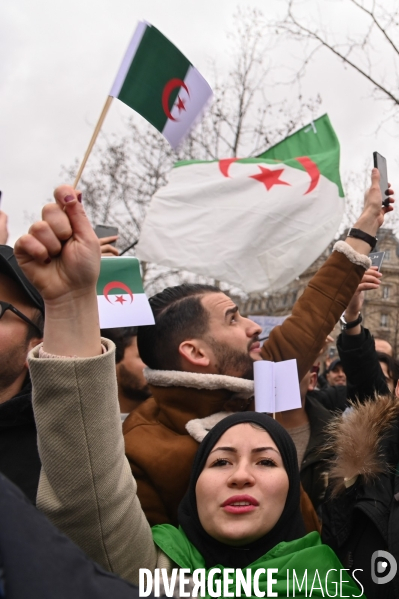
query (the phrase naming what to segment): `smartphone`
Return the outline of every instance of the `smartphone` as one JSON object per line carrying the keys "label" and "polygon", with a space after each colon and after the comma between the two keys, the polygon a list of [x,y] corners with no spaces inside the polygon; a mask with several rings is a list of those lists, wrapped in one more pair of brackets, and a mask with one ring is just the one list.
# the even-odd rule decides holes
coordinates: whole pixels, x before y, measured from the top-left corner
{"label": "smartphone", "polygon": [[378,267],[378,271],[380,271],[381,266],[384,259],[385,254],[385,250],[380,252],[374,252],[369,254],[369,258],[371,259],[372,265],[372,266],[376,266]]}
{"label": "smartphone", "polygon": [[380,174],[380,186],[383,202],[382,200],[382,205],[386,207],[389,206],[389,195],[387,194],[388,190],[388,183],[387,166],[386,159],[382,155],[377,152],[373,152],[374,167],[378,169]]}
{"label": "smartphone", "polygon": [[[98,238],[102,238],[107,237],[114,236],[118,235],[118,227],[105,225],[96,225],[95,229],[94,230]],[[116,241],[115,241],[110,244],[111,245],[115,246],[116,245]]]}

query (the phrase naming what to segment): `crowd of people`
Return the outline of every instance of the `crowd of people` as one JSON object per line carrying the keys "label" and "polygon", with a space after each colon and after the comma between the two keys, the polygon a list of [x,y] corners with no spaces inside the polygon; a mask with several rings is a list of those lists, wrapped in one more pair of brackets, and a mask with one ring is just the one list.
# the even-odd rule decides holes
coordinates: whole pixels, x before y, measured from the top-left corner
{"label": "crowd of people", "polygon": [[[107,239],[100,244],[84,212],[80,194],[67,185],[55,190],[55,203],[44,205],[42,217],[12,248],[6,245],[6,219],[0,214],[4,233],[0,252],[0,597],[120,598],[140,596],[143,571],[158,578],[154,596],[197,596],[203,587],[199,572],[205,572],[205,596],[240,596],[237,584],[248,573],[251,590],[247,596],[312,597],[337,596],[398,599],[399,585],[395,564],[399,557],[399,402],[398,367],[391,347],[362,327],[361,311],[365,290],[379,288],[381,276],[368,257],[386,213],[393,209],[392,190],[388,207],[382,206],[378,171],[374,169],[364,208],[345,241],[337,242],[330,257],[315,275],[283,324],[274,328],[262,346],[258,338],[262,328],[241,314],[231,298],[213,285],[187,284],[167,288],[149,299],[156,325],[104,330],[99,329],[96,289],[101,253],[116,252]],[[272,414],[254,412],[253,363],[258,360],[282,361],[296,358],[302,407]],[[320,373],[320,358],[328,336],[340,318],[343,330],[337,340],[338,356]],[[212,589],[215,579],[231,584],[231,595]]]}

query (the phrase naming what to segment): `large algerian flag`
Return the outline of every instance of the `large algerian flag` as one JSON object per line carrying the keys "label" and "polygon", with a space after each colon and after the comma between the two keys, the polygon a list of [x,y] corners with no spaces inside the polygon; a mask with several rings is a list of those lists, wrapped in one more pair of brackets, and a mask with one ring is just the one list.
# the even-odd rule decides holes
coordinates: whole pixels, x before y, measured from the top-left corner
{"label": "large algerian flag", "polygon": [[128,257],[103,257],[101,261],[100,275],[97,284],[97,294],[100,324],[100,328],[111,328],[154,324],[154,318],[147,298],[144,292],[140,272],[139,262],[136,258]]}
{"label": "large algerian flag", "polygon": [[339,172],[339,143],[328,117],[324,115],[258,157],[243,159],[231,158],[208,162],[201,161],[179,162],[171,172],[168,185],[154,195],[143,226],[137,249],[137,257],[173,268],[179,268],[231,283],[248,292],[277,290],[287,284],[304,271],[326,248],[337,232],[344,210],[344,201]]}
{"label": "large algerian flag", "polygon": [[177,146],[200,116],[212,95],[212,91],[208,83],[183,54],[164,36],[156,28],[145,22],[140,22],[133,36],[109,95],[117,98],[138,112],[164,135],[174,149]]}

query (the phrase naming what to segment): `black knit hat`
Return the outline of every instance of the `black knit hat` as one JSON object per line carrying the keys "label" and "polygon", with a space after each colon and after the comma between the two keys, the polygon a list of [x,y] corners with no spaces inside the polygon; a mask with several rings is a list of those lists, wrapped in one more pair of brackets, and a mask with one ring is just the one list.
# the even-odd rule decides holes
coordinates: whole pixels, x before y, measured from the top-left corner
{"label": "black knit hat", "polygon": [[329,373],[337,367],[337,366],[342,364],[342,362],[340,358],[335,358],[330,364],[326,371],[328,373]]}

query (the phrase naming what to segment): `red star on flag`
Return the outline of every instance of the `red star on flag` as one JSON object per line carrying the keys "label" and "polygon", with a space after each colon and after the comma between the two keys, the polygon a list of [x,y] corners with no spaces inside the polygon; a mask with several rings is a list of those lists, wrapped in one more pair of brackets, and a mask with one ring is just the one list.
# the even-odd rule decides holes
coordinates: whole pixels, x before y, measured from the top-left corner
{"label": "red star on flag", "polygon": [[281,180],[279,177],[284,171],[284,169],[277,169],[273,170],[257,165],[261,172],[255,175],[250,176],[250,177],[263,183],[268,191],[275,185],[279,184],[280,185],[286,185],[290,186],[291,184]]}
{"label": "red star on flag", "polygon": [[123,303],[127,301],[122,295],[120,296],[116,296],[115,304],[116,303],[121,303],[119,304],[123,305]]}
{"label": "red star on flag", "polygon": [[184,101],[178,95],[178,100],[177,105],[176,105],[179,111],[179,115],[182,111],[186,111],[186,109]]}

